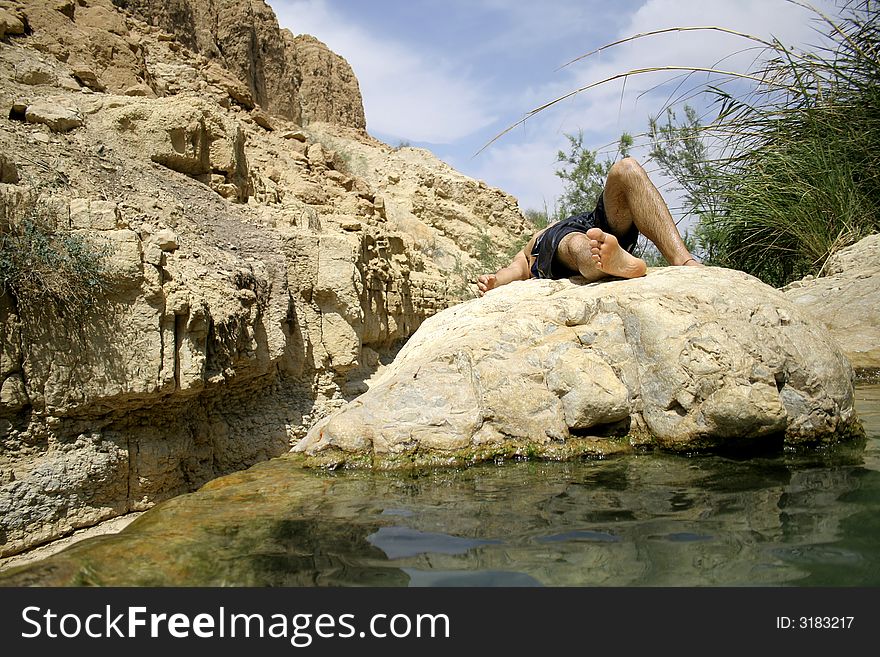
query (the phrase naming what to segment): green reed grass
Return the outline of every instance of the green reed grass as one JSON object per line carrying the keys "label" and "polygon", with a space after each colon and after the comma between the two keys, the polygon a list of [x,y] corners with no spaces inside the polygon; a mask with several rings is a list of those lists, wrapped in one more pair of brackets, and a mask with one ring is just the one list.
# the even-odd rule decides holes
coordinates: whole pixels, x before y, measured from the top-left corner
{"label": "green reed grass", "polygon": [[717,120],[707,128],[727,135],[724,153],[711,167],[714,212],[702,207],[700,230],[710,240],[714,263],[747,271],[777,286],[808,274],[820,274],[829,257],[836,251],[880,229],[880,75],[878,26],[880,2],[847,3],[840,18],[832,19],[811,8],[826,29],[832,46],[815,51],[794,50],[774,41],[764,62],[754,75],[773,82],[759,84],[737,98],[716,88],[714,92],[722,107]]}

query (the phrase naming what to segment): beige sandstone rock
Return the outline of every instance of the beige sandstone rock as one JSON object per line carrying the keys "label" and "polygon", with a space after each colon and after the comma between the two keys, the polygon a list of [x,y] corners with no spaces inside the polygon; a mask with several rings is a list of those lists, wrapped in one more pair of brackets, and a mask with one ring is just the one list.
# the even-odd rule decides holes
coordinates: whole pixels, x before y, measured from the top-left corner
{"label": "beige sandstone rock", "polygon": [[129,27],[125,17],[111,0],[85,0],[78,2],[74,11],[59,11],[49,2],[42,0],[23,0],[19,3],[26,16],[32,34],[27,38],[30,45],[62,62],[69,62],[73,73],[86,69],[94,73],[95,79],[88,75],[82,82],[93,89],[108,89],[118,92],[145,81],[146,74],[144,56],[136,40],[132,41]]}
{"label": "beige sandstone rock", "polygon": [[139,147],[136,153],[176,171],[194,176],[209,174],[212,169],[212,145],[214,141],[227,139],[222,117],[213,106],[197,99],[175,99],[171,102],[151,103],[142,101],[106,110],[99,116],[124,137],[128,137]]}
{"label": "beige sandstone rock", "polygon": [[114,230],[127,227],[120,213],[118,204],[112,201],[94,200],[78,198],[70,200],[69,207],[70,227],[76,229],[89,229],[101,231]]}
{"label": "beige sandstone rock", "polygon": [[24,33],[24,24],[22,20],[12,12],[4,8],[0,8],[0,40],[8,35],[20,35]]}
{"label": "beige sandstone rock", "polygon": [[460,463],[514,453],[558,457],[569,443],[580,444],[589,436],[628,434],[631,442],[682,451],[735,446],[777,438],[791,445],[842,438],[859,429],[853,406],[852,369],[843,354],[820,326],[805,319],[783,295],[748,275],[725,269],[668,268],[651,271],[646,278],[580,285],[570,281],[534,280],[510,284],[429,318],[365,393],[313,427],[295,449],[322,464],[366,464],[381,467],[444,462]]}
{"label": "beige sandstone rock", "polygon": [[151,236],[149,241],[159,247],[160,251],[175,251],[178,247],[178,238],[171,230],[166,228],[158,231]]}
{"label": "beige sandstone rock", "polygon": [[875,371],[880,370],[880,234],[874,234],[832,256],[827,265],[824,276],[792,283],[784,288],[785,293],[805,314],[826,327],[857,370]]}
{"label": "beige sandstone rock", "polygon": [[69,62],[71,65],[71,72],[75,79],[85,86],[95,91],[104,91],[105,87],[100,81],[96,73],[92,67],[85,63],[78,64],[75,62]]}
{"label": "beige sandstone rock", "polygon": [[366,126],[358,82],[348,63],[316,39],[306,36],[294,37],[288,30],[280,30],[274,12],[261,0],[183,0],[172,4],[159,0],[128,0],[128,10],[146,21],[163,29],[187,48],[219,63],[210,79],[225,89],[236,102],[250,110],[258,103],[266,112],[297,121],[328,121],[362,129]]}
{"label": "beige sandstone rock", "polygon": [[[504,256],[522,244],[533,229],[524,218],[515,199],[502,191],[462,175],[423,149],[411,148],[392,149],[339,126],[322,123],[310,125],[308,129],[322,145],[322,152],[345,153],[348,163],[345,168],[370,183],[374,210],[379,220],[387,221],[389,228],[409,235],[417,252],[445,273],[459,298],[472,298],[475,294],[473,282],[478,274],[507,264]],[[485,258],[487,251],[494,257],[488,263]]]}
{"label": "beige sandstone rock", "polygon": [[83,125],[83,117],[77,109],[52,100],[38,101],[28,105],[25,111],[25,117],[28,122],[33,123],[46,124],[53,132],[66,132]]}
{"label": "beige sandstone rock", "polygon": [[288,51],[292,50],[301,75],[300,94],[306,101],[303,106],[302,122],[327,122],[362,129],[366,127],[359,87],[353,72],[347,62],[327,48],[322,42],[310,35],[300,35],[291,39],[288,31],[284,36]]}
{"label": "beige sandstone rock", "polygon": [[51,68],[45,65],[37,64],[36,66],[21,69],[16,72],[16,81],[28,85],[57,84],[57,76]]}
{"label": "beige sandstone rock", "polygon": [[5,184],[14,184],[19,182],[18,168],[14,161],[2,154],[0,154],[0,183]]}

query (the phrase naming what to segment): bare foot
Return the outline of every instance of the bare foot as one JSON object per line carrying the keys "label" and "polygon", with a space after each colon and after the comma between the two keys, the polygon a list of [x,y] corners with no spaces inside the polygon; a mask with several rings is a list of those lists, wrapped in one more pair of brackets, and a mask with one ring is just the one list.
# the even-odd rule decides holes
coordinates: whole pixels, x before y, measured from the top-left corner
{"label": "bare foot", "polygon": [[479,276],[477,279],[477,283],[479,296],[483,296],[488,291],[497,287],[497,279],[495,274],[485,274]]}
{"label": "bare foot", "polygon": [[691,256],[679,266],[692,266],[703,267],[704,265]]}
{"label": "bare foot", "polygon": [[598,228],[592,228],[587,231],[587,236],[590,240],[592,258],[599,269],[609,275],[625,278],[633,278],[645,275],[646,271],[646,265],[645,261],[632,255],[619,246],[619,242],[613,234],[605,232]]}

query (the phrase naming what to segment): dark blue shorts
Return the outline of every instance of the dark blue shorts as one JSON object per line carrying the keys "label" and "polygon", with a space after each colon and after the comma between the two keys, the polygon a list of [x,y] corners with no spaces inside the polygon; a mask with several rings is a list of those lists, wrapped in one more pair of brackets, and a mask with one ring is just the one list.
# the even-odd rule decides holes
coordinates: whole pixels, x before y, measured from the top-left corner
{"label": "dark blue shorts", "polygon": [[[531,277],[540,278],[557,279],[580,275],[580,272],[571,269],[562,263],[556,256],[560,242],[567,235],[574,232],[586,233],[590,228],[597,227],[606,232],[611,232],[604,207],[603,195],[600,195],[596,207],[592,212],[575,215],[559,221],[548,227],[535,242],[532,252],[533,262],[531,268]],[[637,243],[639,232],[634,223],[625,235],[617,236],[620,246],[631,254]]]}

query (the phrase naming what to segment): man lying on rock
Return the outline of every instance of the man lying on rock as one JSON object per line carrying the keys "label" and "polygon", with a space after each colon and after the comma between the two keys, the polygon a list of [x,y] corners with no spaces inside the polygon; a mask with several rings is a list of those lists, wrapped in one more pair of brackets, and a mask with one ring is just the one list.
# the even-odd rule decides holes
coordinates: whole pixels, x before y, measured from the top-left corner
{"label": "man lying on rock", "polygon": [[615,163],[610,170],[603,192],[594,211],[569,217],[536,232],[507,266],[492,274],[479,275],[477,283],[480,296],[492,289],[513,281],[540,278],[558,279],[579,275],[592,282],[608,276],[633,278],[645,275],[646,265],[644,260],[632,254],[640,232],[648,238],[671,265],[703,266],[689,252],[662,197],[644,170],[634,159],[627,157]]}

